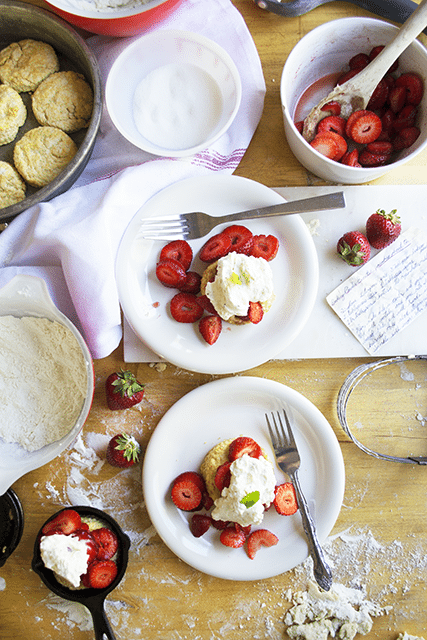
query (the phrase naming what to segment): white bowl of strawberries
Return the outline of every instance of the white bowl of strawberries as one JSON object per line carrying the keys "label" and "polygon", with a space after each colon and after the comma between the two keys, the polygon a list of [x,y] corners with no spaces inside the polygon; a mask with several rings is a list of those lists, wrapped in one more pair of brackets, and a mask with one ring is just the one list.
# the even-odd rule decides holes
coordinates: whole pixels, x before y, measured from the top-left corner
{"label": "white bowl of strawberries", "polygon": [[424,92],[427,75],[427,50],[416,40],[406,49],[377,86],[366,109],[355,112],[348,119],[344,119],[337,104],[327,105],[326,115],[319,124],[312,140],[307,142],[302,135],[302,124],[310,109],[326,97],[336,84],[341,84],[364,68],[395,35],[397,27],[377,19],[352,17],[328,22],[314,29],[297,43],[284,65],[281,81],[281,99],[286,137],[293,154],[307,169],[325,180],[346,184],[359,184],[371,181],[400,166],[424,150],[427,144],[427,97]]}

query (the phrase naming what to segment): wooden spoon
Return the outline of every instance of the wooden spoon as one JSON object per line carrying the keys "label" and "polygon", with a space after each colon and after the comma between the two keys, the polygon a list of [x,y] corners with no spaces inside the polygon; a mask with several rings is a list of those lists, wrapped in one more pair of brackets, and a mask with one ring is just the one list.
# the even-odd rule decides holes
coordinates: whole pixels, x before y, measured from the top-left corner
{"label": "wooden spoon", "polygon": [[304,121],[303,136],[309,143],[314,137],[316,128],[319,121],[328,115],[328,111],[322,111],[323,106],[332,101],[340,102],[341,108],[341,115],[347,119],[354,111],[365,109],[371,96],[379,82],[394,62],[399,56],[423,30],[427,25],[427,0],[423,0],[399,30],[396,35],[374,60],[369,63],[364,69],[355,76],[341,85],[337,85],[333,90],[312,109]]}

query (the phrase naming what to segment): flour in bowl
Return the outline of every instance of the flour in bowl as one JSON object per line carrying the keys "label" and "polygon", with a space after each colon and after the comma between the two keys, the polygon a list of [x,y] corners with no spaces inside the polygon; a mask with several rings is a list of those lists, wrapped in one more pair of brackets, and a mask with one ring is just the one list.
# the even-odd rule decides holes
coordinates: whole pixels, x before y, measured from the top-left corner
{"label": "flour in bowl", "polygon": [[71,330],[60,323],[43,318],[29,317],[17,318],[10,316],[2,316],[0,321],[0,436],[6,443],[17,443],[30,452],[63,438],[73,427],[81,411],[85,399],[87,383],[87,374],[84,358],[79,345]]}

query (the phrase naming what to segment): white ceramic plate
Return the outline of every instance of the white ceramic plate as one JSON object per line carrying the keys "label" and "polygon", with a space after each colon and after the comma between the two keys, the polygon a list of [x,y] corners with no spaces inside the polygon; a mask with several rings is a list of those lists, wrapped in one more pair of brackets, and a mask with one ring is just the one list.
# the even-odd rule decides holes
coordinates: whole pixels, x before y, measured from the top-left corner
{"label": "white ceramic plate", "polygon": [[[155,267],[161,248],[167,243],[147,241],[139,235],[141,221],[146,217],[199,210],[215,215],[220,215],[283,202],[283,198],[265,186],[250,180],[234,176],[209,175],[205,177],[188,179],[177,183],[159,193],[137,212],[124,234],[118,253],[116,268],[116,277],[120,301],[126,318],[136,335],[155,352],[173,364],[191,370],[205,373],[222,374],[246,370],[259,365],[276,356],[296,337],[308,319],[314,304],[318,288],[318,263],[316,249],[306,225],[298,215],[259,219],[238,223],[247,225],[254,234],[276,235],[280,242],[279,252],[271,264],[274,281],[276,298],[270,310],[259,324],[238,326],[224,323],[221,335],[215,345],[208,345],[199,334],[197,324],[184,324],[174,321],[169,312],[169,302],[176,290],[164,287],[156,278]],[[207,237],[190,242],[195,258],[192,268],[202,274],[205,265],[196,257]],[[218,233],[226,224],[216,228],[211,234]]]}
{"label": "white ceramic plate", "polygon": [[[212,527],[203,537],[196,538],[190,533],[189,522],[192,514],[177,510],[170,498],[170,488],[172,480],[183,471],[198,469],[206,453],[222,440],[244,435],[255,438],[273,462],[274,456],[266,427],[265,414],[285,405],[292,410],[295,435],[301,458],[300,482],[316,524],[319,541],[323,542],[329,534],[338,516],[343,500],[345,478],[344,465],[340,447],[331,426],[315,406],[299,393],[277,382],[268,379],[242,376],[222,379],[200,386],[175,403],[158,424],[147,447],[143,469],[143,482],[145,501],[151,521],[167,546],[179,557],[194,568],[212,576],[233,580],[255,580],[268,578],[290,570],[307,558],[308,548],[299,512],[289,517],[277,515],[273,507],[267,512],[261,525],[254,528],[267,528],[280,538],[276,546],[260,549],[253,560],[249,559],[244,548],[232,549],[220,544],[218,531]],[[288,478],[275,466],[278,484]]]}

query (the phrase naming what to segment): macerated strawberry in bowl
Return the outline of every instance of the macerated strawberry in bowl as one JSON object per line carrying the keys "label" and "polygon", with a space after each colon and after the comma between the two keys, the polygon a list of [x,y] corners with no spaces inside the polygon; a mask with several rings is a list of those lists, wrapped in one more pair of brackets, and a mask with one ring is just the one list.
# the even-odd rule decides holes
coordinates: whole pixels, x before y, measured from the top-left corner
{"label": "macerated strawberry in bowl", "polygon": [[252,437],[240,436],[234,439],[222,441],[206,454],[199,471],[186,471],[177,476],[172,482],[170,496],[176,507],[185,512],[197,512],[204,509],[204,513],[193,513],[189,522],[189,527],[193,536],[200,537],[204,535],[212,528],[219,530],[219,540],[222,545],[232,548],[239,548],[245,545],[248,558],[253,559],[261,546],[269,547],[277,544],[279,540],[276,534],[264,528],[252,530],[253,526],[260,525],[267,510],[273,505],[278,515],[293,515],[298,510],[294,486],[289,482],[277,484],[272,463],[268,459],[258,443]]}
{"label": "macerated strawberry in bowl", "polygon": [[200,335],[208,345],[212,345],[217,341],[222,330],[223,321],[233,324],[258,324],[274,302],[274,294],[272,272],[268,263],[275,258],[279,249],[279,242],[276,236],[259,234],[254,235],[245,225],[229,225],[221,231],[209,237],[200,249],[199,258],[206,266],[201,274],[191,269],[194,251],[186,240],[178,240],[167,243],[161,250],[156,267],[156,276],[164,286],[180,290],[170,300],[170,314],[179,323],[197,323]]}
{"label": "macerated strawberry in bowl", "polygon": [[329,94],[335,85],[344,83],[364,69],[394,37],[398,27],[377,19],[360,17],[354,17],[330,21],[312,30],[297,43],[285,62],[281,83],[281,98],[286,138],[295,156],[306,168],[325,180],[343,184],[359,184],[373,180],[413,158],[427,146],[427,98],[424,94],[427,75],[427,50],[416,40],[412,42],[379,82],[365,107],[355,109],[351,115],[342,113],[338,102],[325,104],[323,111],[324,118],[319,122],[313,139],[306,140],[302,135],[303,122],[310,110]]}

